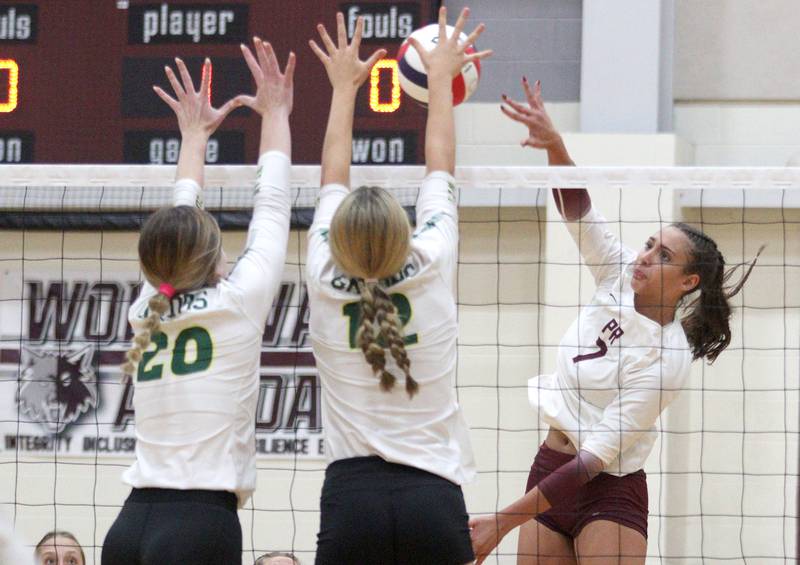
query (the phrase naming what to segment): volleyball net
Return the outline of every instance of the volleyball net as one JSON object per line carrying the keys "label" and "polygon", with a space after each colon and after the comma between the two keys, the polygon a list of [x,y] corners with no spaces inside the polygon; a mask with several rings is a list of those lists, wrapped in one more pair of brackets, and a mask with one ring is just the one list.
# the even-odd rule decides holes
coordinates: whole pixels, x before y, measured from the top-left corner
{"label": "volleyball net", "polygon": [[[480,168],[460,168],[460,247],[458,268],[459,366],[455,385],[472,434],[479,472],[477,480],[464,488],[470,514],[495,512],[523,493],[529,468],[548,427],[528,404],[527,379],[554,370],[556,350],[564,332],[593,294],[594,282],[558,215],[548,190],[551,186],[590,188],[593,202],[625,244],[638,249],[656,230],[678,220],[697,225],[717,241],[729,265],[750,260],[763,243],[767,246],[743,291],[733,299],[733,342],[712,366],[697,361],[683,392],[658,420],[659,438],[646,466],[650,501],[648,563],[783,563],[797,558],[798,513],[797,492],[800,389],[800,170],[787,168]],[[0,505],[25,543],[34,543],[49,529],[71,530],[85,547],[88,563],[99,563],[101,545],[129,490],[119,479],[135,449],[132,388],[121,384],[119,366],[131,338],[126,313],[142,282],[136,252],[138,226],[151,210],[171,202],[174,167],[0,166]],[[319,517],[319,497],[325,466],[319,383],[308,339],[308,302],[304,284],[305,231],[312,219],[320,168],[297,166],[292,171],[293,200],[292,231],[282,283],[264,330],[256,441],[259,487],[241,513],[245,564],[266,551],[290,551],[307,564],[313,561]],[[205,204],[223,226],[226,255],[234,260],[244,247],[256,167],[207,167]],[[353,167],[352,184],[388,187],[411,211],[425,170],[419,167]],[[516,533],[507,537],[488,563],[516,563]]]}

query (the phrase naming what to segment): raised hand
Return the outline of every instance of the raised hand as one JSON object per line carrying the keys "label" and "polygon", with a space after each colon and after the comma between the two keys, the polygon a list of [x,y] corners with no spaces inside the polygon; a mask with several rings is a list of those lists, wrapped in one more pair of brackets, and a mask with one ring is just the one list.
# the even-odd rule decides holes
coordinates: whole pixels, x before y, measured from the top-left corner
{"label": "raised hand", "polygon": [[363,29],[363,17],[358,18],[353,38],[348,46],[343,13],[339,12],[337,16],[337,31],[338,45],[334,43],[323,24],[318,24],[317,28],[326,51],[322,50],[313,39],[308,41],[312,50],[325,67],[329,79],[334,89],[350,88],[355,91],[364,83],[375,63],[386,55],[386,49],[377,49],[365,62],[359,59],[359,50]]}
{"label": "raised hand", "polygon": [[176,99],[169,95],[159,86],[152,86],[155,92],[176,114],[183,139],[196,136],[207,140],[231,111],[242,104],[238,96],[228,101],[219,108],[212,108],[210,101],[210,86],[212,67],[211,62],[207,57],[204,63],[200,89],[195,91],[192,79],[184,63],[180,58],[175,58],[175,64],[181,76],[180,82],[174,72],[169,66],[165,66],[165,72],[174,92]]}
{"label": "raised hand", "polygon": [[296,62],[295,54],[291,51],[282,74],[274,51],[270,43],[254,37],[253,41],[256,54],[255,57],[250,49],[242,43],[240,47],[257,87],[255,96],[243,95],[237,97],[243,105],[247,106],[263,116],[274,111],[285,112],[287,116],[291,113],[293,106],[293,79]]}
{"label": "raised hand", "polygon": [[544,149],[550,149],[562,143],[561,136],[552,123],[545,109],[541,94],[541,83],[537,80],[533,88],[523,76],[522,83],[528,105],[513,100],[504,94],[502,98],[505,105],[501,105],[501,109],[506,116],[528,127],[528,137],[521,141],[522,146]]}
{"label": "raised hand", "polygon": [[469,54],[465,52],[468,47],[472,45],[483,32],[485,28],[484,24],[479,24],[469,35],[465,41],[461,42],[460,37],[469,15],[469,8],[463,8],[454,26],[454,30],[451,36],[447,37],[446,29],[447,17],[447,11],[445,7],[441,7],[439,13],[439,34],[436,47],[430,51],[426,51],[415,38],[410,37],[409,41],[419,54],[421,60],[429,75],[437,73],[445,74],[452,78],[459,74],[463,66],[470,62],[488,57],[492,54],[492,49]]}

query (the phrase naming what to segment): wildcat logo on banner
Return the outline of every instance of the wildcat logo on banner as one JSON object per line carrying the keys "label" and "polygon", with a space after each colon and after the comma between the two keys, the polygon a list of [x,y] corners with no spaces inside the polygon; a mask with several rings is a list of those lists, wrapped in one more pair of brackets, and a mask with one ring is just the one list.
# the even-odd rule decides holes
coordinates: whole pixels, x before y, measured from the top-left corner
{"label": "wildcat logo on banner", "polygon": [[[119,367],[133,335],[127,321],[128,308],[139,294],[140,282],[24,280],[21,306],[15,319],[16,334],[9,339],[9,327],[0,327],[0,430],[0,452],[71,455],[131,455],[135,449],[133,385],[121,383]],[[321,429],[319,382],[308,340],[308,299],[305,287],[294,282],[283,282],[264,329],[261,357],[262,370],[256,422],[256,447],[258,456],[316,458],[324,456]],[[10,326],[8,311],[4,310],[0,326]]]}

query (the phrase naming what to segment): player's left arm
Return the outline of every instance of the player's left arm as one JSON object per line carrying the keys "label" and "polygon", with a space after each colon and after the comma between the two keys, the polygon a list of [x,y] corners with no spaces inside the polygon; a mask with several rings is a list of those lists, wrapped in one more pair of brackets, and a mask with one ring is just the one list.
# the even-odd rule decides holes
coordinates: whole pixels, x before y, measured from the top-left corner
{"label": "player's left arm", "polygon": [[211,62],[207,57],[204,62],[200,89],[196,90],[185,63],[179,58],[175,58],[175,63],[180,75],[180,81],[170,66],[165,66],[165,72],[173,90],[174,98],[158,86],[153,86],[154,91],[176,114],[181,135],[181,144],[176,172],[176,183],[173,200],[175,205],[203,206],[200,195],[204,179],[204,166],[207,141],[229,113],[243,102],[238,96],[228,101],[219,108],[215,108],[211,105],[209,97],[211,70]]}
{"label": "player's left arm", "polygon": [[621,378],[621,386],[615,398],[607,405],[599,422],[593,425],[580,448],[591,453],[600,459],[605,467],[615,460],[619,455],[640,439],[643,433],[650,433],[661,412],[678,396],[689,373],[691,360],[688,356],[678,351],[665,351],[665,355],[654,363],[627,370]]}
{"label": "player's left arm", "polygon": [[254,200],[253,216],[249,228],[246,248],[228,279],[241,293],[245,312],[261,327],[265,321],[275,293],[280,285],[286,254],[291,213],[290,174],[291,137],[289,119],[293,106],[293,78],[296,58],[290,53],[285,68],[281,71],[272,45],[254,37],[254,54],[248,47],[242,46],[243,55],[256,84],[256,94],[252,96],[240,96],[241,103],[261,115],[260,153]]}
{"label": "player's left arm", "polygon": [[337,13],[337,25],[336,42],[331,38],[323,24],[317,25],[322,47],[313,40],[309,40],[309,46],[324,67],[332,87],[331,101],[321,157],[321,187],[312,225],[308,233],[308,245],[307,268],[309,272],[309,281],[314,282],[316,269],[321,268],[327,259],[327,232],[334,214],[339,205],[349,192],[352,151],[352,134],[356,94],[367,78],[371,69],[378,60],[386,55],[386,49],[375,50],[364,62],[359,58],[359,51],[364,25],[362,16],[358,18],[352,41],[348,44],[343,13]]}

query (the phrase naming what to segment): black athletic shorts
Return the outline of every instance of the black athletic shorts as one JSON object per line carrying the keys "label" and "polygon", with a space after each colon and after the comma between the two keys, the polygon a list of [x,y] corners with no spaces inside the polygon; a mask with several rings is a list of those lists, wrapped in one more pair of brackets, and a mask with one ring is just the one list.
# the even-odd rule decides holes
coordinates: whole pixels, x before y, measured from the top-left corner
{"label": "black athletic shorts", "polygon": [[461,487],[447,480],[417,468],[387,462],[377,456],[354,458],[336,461],[327,467],[321,498],[321,521],[317,544],[316,565],[462,565],[474,561],[470,539],[467,514]]}
{"label": "black athletic shorts", "polygon": [[106,536],[102,551],[102,565],[242,565],[242,534],[237,512],[237,499],[235,494],[222,491],[154,489],[138,489],[134,488]]}

